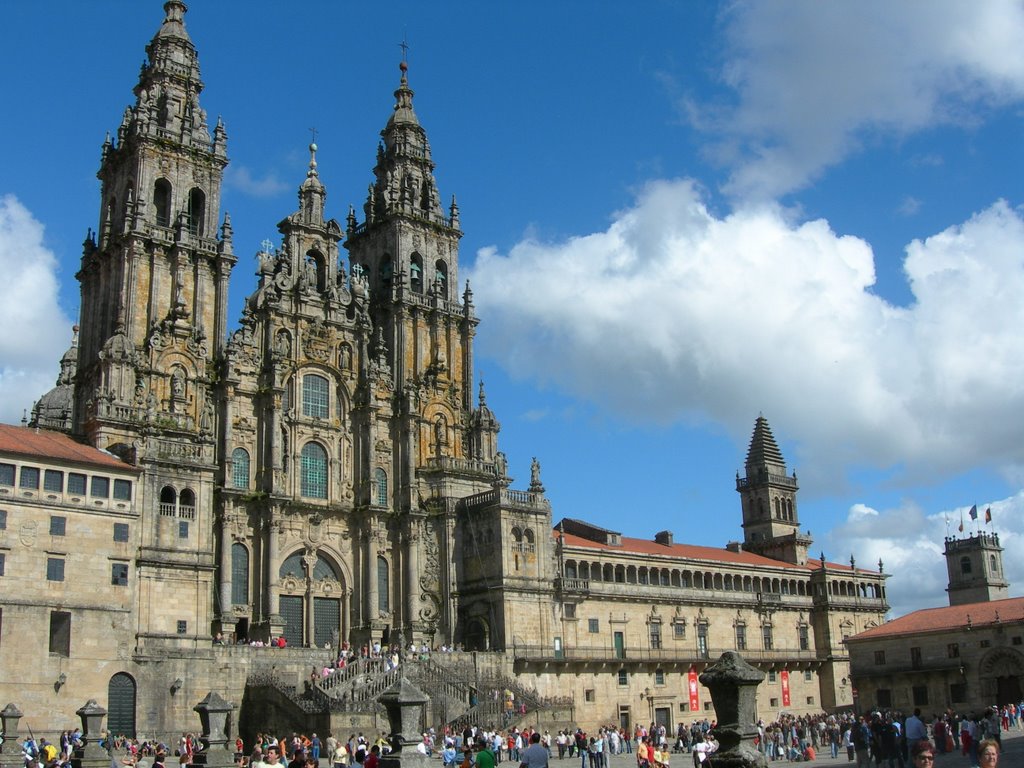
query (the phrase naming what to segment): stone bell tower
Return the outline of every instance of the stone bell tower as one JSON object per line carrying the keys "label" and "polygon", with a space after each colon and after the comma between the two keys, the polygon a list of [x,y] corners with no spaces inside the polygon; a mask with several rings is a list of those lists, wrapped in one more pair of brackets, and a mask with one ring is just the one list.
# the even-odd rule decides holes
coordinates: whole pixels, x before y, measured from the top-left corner
{"label": "stone bell tower", "polygon": [[[152,603],[139,610],[139,648],[185,642],[209,632],[213,558],[212,517],[218,404],[213,387],[214,360],[220,356],[226,333],[228,279],[235,261],[227,216],[217,234],[222,176],[227,163],[225,130],[219,120],[211,135],[199,98],[203,89],[196,50],[184,26],[185,4],[179,0],[167,0],[162,24],[148,45],[135,90],[135,103],[125,109],[116,137],[104,141],[100,168],[101,196],[99,229],[86,237],[78,278],[81,286],[80,334],[73,409],[73,431],[98,448],[110,450],[145,470],[136,501],[142,515],[138,571],[139,593]],[[171,607],[191,606],[176,613]]]}

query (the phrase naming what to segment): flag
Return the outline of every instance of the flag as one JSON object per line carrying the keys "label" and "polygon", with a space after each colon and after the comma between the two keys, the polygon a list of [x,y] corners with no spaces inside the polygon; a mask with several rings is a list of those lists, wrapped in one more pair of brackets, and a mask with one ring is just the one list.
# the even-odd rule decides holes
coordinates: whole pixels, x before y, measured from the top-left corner
{"label": "flag", "polygon": [[989,507],[990,508],[986,508],[985,515],[985,523],[987,524],[991,522],[992,520],[991,508]]}
{"label": "flag", "polygon": [[964,530],[964,526],[963,513],[961,510],[961,518],[958,529],[961,534]]}
{"label": "flag", "polygon": [[977,520],[978,516],[977,506],[973,505],[969,511],[969,515],[972,520]]}

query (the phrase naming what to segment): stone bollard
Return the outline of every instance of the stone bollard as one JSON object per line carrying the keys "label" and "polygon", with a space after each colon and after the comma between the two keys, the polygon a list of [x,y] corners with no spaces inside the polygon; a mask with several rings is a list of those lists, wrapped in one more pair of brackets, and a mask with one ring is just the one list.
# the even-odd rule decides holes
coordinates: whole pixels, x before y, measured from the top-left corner
{"label": "stone bollard", "polygon": [[211,691],[193,709],[200,717],[202,729],[200,740],[202,748],[194,757],[193,764],[205,766],[209,768],[220,768],[234,765],[234,745],[230,743],[227,728],[228,718],[236,706],[225,700],[216,693]]}
{"label": "stone bollard", "polygon": [[[23,717],[23,713],[13,702],[7,704],[0,712],[0,719],[2,723],[4,738],[4,742],[0,744],[0,768],[8,766],[21,766],[23,761],[18,746],[19,739],[18,734],[19,721]],[[5,756],[4,752],[4,744],[8,745]]]}
{"label": "stone bollard", "polygon": [[80,718],[82,726],[82,739],[84,746],[75,753],[73,764],[76,768],[109,768],[111,759],[107,749],[99,744],[102,737],[102,727],[107,711],[97,703],[95,699],[91,699],[75,712]]}
{"label": "stone bollard", "polygon": [[428,696],[403,676],[393,685],[381,694],[378,701],[384,706],[390,727],[390,741],[393,751],[379,762],[382,768],[431,768],[433,761],[415,748],[422,739],[421,727],[423,723],[424,709],[429,700]]}
{"label": "stone bollard", "polygon": [[754,748],[753,740],[758,734],[756,723],[756,688],[765,678],[764,674],[750,665],[735,651],[727,651],[700,675],[700,680],[710,691],[718,723],[712,734],[719,741],[719,748],[712,756],[711,764],[716,768],[765,768],[768,764],[765,756]]}

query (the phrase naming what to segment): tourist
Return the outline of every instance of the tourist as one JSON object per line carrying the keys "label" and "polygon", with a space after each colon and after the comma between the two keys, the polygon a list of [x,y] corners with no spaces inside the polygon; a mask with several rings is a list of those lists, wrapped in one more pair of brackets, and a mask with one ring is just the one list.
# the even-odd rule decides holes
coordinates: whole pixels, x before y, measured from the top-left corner
{"label": "tourist", "polygon": [[523,750],[520,759],[520,768],[548,768],[548,762],[549,754],[547,749],[540,744],[541,737],[539,732],[534,732],[530,738],[530,746]]}
{"label": "tourist", "polygon": [[996,768],[1000,751],[999,743],[994,739],[985,739],[978,744],[978,758],[980,768]]}

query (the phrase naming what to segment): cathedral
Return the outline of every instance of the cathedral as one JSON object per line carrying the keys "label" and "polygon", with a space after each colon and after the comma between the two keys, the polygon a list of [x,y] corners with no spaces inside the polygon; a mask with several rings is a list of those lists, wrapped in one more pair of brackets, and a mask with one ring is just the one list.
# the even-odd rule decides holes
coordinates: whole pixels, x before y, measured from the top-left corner
{"label": "cathedral", "polygon": [[[94,698],[109,711],[112,729],[155,735],[194,729],[192,705],[211,689],[239,704],[265,659],[249,644],[285,638],[274,665],[302,675],[318,649],[375,644],[456,646],[455,660],[473,655],[474,691],[490,681],[518,680],[538,708],[563,696],[575,701],[571,720],[586,725],[656,721],[668,725],[714,714],[696,675],[724,649],[737,648],[769,674],[759,701],[766,719],[775,711],[813,712],[852,705],[846,638],[881,623],[888,608],[883,570],[809,557],[810,537],[799,529],[796,473],[790,474],[765,418],[756,420],[743,476],[736,475],[744,539],[719,549],[678,543],[667,529],[648,541],[568,518],[556,523],[535,461],[528,488],[513,490],[498,440],[500,426],[472,372],[476,315],[469,285],[459,286],[460,209],[437,189],[430,144],[415,112],[405,62],[379,142],[364,203],[339,221],[330,217],[313,143],[295,209],[279,222],[280,245],[258,253],[258,284],[233,324],[228,317],[228,286],[235,261],[231,220],[221,212],[221,187],[229,151],[225,124],[206,120],[197,52],[185,28],[185,3],[169,0],[119,127],[102,145],[99,224],[85,239],[80,269],[81,315],[56,386],[36,403],[29,427],[0,427],[1,679],[24,680],[13,697],[37,732],[67,721],[84,701]],[[47,637],[50,643],[11,649],[18,635]],[[317,700],[329,716],[332,691]]]}

